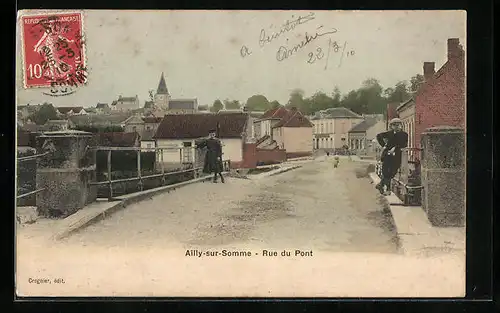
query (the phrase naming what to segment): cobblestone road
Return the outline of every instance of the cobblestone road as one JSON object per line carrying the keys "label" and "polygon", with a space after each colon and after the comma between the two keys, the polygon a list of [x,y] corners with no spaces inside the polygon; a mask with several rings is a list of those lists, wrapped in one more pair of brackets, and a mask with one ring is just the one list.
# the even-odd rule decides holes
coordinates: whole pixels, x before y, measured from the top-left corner
{"label": "cobblestone road", "polygon": [[[330,163],[317,160],[298,169],[274,176],[253,180],[229,178],[225,184],[200,183],[187,186],[128,207],[62,241],[48,243],[34,238],[18,240],[17,253],[18,290],[23,294],[37,295],[152,296],[289,296],[362,297],[461,296],[464,289],[464,263],[453,256],[439,256],[432,258],[414,258],[399,254],[390,218],[384,214],[377,194],[363,170],[367,166],[344,160],[336,170]],[[228,251],[259,253],[251,257],[198,257],[198,252],[221,252],[224,248]],[[36,283],[33,279],[51,279],[64,278],[65,283]],[[263,257],[263,250],[276,251],[277,257]],[[312,251],[312,255],[295,256],[295,250]],[[291,257],[280,257],[283,250],[291,251]],[[188,249],[195,256],[185,256]]]}

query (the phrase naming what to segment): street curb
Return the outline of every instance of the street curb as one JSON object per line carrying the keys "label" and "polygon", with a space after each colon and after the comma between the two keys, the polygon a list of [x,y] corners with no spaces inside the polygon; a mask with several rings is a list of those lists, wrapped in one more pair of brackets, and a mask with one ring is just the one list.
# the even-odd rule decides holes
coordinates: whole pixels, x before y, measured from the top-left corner
{"label": "street curb", "polygon": [[250,179],[255,180],[266,178],[272,176],[273,176],[286,172],[290,171],[294,169],[300,168],[303,166],[301,165],[292,165],[294,166],[290,166],[284,167],[274,170],[256,175],[252,176],[250,176]]}
{"label": "street curb", "polygon": [[273,176],[286,172],[302,167],[302,165],[295,165],[288,167],[279,169],[275,172],[270,173],[268,176]]}
{"label": "street curb", "polygon": [[[141,201],[145,199],[150,198],[166,191],[169,192],[178,188],[195,183],[202,182],[212,179],[211,174],[204,177],[193,179],[187,181],[165,186],[125,195],[117,198],[120,201],[106,208],[101,211],[91,215],[84,217],[73,224],[71,224],[64,230],[57,233],[53,236],[53,239],[58,240],[66,238],[75,232],[76,232],[111,215],[119,210],[124,208],[130,205]],[[222,175],[227,176],[227,171]]]}

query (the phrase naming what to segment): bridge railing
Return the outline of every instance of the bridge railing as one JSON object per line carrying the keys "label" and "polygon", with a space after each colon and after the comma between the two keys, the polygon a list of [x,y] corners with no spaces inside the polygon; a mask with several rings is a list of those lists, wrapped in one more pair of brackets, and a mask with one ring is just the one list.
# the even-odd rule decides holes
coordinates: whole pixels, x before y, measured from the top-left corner
{"label": "bridge railing", "polygon": [[[22,157],[17,157],[17,166],[16,166],[19,172],[19,164],[24,163],[26,163],[30,161],[34,161],[37,162],[38,159],[48,157],[50,153],[51,152],[44,152],[36,154]],[[36,189],[26,192],[22,193],[19,193],[19,186],[20,188],[19,184],[17,187],[16,194],[16,198],[17,202],[22,199],[24,199],[30,196],[35,195],[40,192],[44,190],[44,188]],[[32,183],[36,184],[35,177],[33,177]],[[34,167],[36,173],[36,164],[36,162]],[[19,174],[18,172],[18,176],[19,178]]]}
{"label": "bridge railing", "polygon": [[[187,173],[193,173],[192,179],[200,177],[202,173],[205,155],[205,150],[194,147],[176,147],[164,148],[156,147],[152,148],[130,147],[107,147],[99,146],[94,148],[96,151],[103,151],[107,152],[106,180],[98,181],[90,183],[90,185],[99,186],[107,186],[108,190],[108,201],[114,200],[114,193],[113,186],[124,183],[137,182],[137,187],[135,191],[144,191],[145,181],[160,178],[159,186],[164,186],[169,176],[177,175]],[[119,151],[135,151],[137,156],[136,159],[136,175],[133,177],[113,179],[113,162],[112,153]],[[141,152],[155,152],[154,169],[153,174],[143,175],[141,160]],[[229,171],[230,165],[230,160],[222,160],[223,171]],[[164,155],[168,155],[167,159]]]}

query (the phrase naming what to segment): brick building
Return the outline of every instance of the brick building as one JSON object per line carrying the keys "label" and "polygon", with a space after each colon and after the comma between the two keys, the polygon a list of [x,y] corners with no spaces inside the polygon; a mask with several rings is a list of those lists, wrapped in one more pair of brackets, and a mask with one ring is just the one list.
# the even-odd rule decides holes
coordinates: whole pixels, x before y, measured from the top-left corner
{"label": "brick building", "polygon": [[443,126],[452,126],[465,128],[465,52],[460,43],[458,38],[449,38],[447,44],[447,60],[443,66],[435,73],[435,62],[424,62],[423,68],[424,76],[424,82],[419,88],[413,98],[400,105],[397,109],[398,114],[403,122],[403,129],[409,133],[409,148],[421,148],[421,135],[428,127]]}

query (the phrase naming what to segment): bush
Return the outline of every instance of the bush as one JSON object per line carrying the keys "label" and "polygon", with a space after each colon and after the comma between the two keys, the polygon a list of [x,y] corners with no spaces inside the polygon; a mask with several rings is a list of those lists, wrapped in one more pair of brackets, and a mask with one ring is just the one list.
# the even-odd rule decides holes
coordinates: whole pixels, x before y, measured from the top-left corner
{"label": "bush", "polygon": [[[137,173],[137,151],[113,151],[111,157],[112,171],[118,171],[129,172],[131,171]],[[155,152],[141,152],[141,173],[145,171],[153,171],[155,166],[156,158]],[[107,151],[96,151],[96,170],[98,173],[103,172],[107,172]]]}

